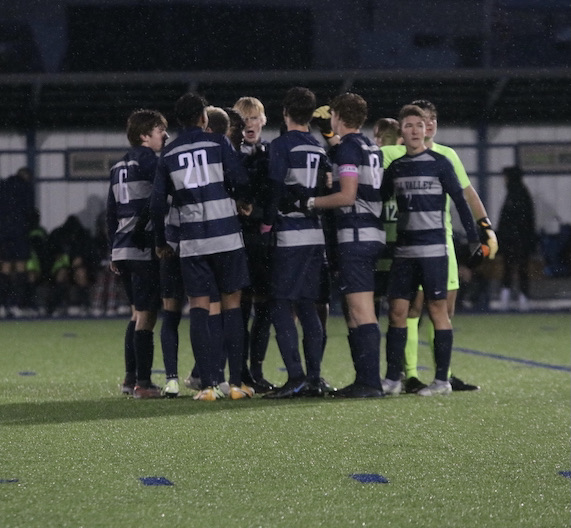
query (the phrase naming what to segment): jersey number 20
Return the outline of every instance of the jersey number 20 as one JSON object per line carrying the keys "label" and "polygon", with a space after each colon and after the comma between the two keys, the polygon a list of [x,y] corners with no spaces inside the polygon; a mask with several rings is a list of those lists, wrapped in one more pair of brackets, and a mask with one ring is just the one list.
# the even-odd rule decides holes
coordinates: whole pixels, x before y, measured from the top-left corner
{"label": "jersey number 20", "polygon": [[202,149],[194,151],[180,154],[178,157],[179,165],[186,168],[184,179],[184,188],[191,189],[205,186],[209,184],[209,176],[206,150]]}

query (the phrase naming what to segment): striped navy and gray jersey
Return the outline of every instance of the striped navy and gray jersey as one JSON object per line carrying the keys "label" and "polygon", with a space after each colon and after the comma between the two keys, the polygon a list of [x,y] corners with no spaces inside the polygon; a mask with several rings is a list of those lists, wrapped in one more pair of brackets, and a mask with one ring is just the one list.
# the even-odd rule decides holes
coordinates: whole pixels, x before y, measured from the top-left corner
{"label": "striped navy and gray jersey", "polygon": [[165,245],[164,217],[167,211],[167,197],[170,193],[173,198],[173,205],[178,208],[180,223],[180,256],[185,257],[214,254],[236,250],[244,246],[234,197],[238,199],[248,199],[248,181],[247,174],[236,153],[224,135],[207,133],[197,126],[185,130],[163,150],[158,163],[151,203],[151,213],[155,226],[156,245]]}
{"label": "striped navy and gray jersey", "polygon": [[[107,203],[107,222],[108,234],[112,250],[111,255],[112,261],[129,260],[149,260],[153,258],[154,252],[149,248],[142,251],[136,248],[132,240],[132,234],[141,214],[148,206],[157,164],[157,157],[153,150],[144,146],[138,146],[130,149],[121,161],[117,162],[110,170],[110,184]],[[146,228],[149,233],[152,229],[150,221]]]}
{"label": "striped navy and gray jersey", "polygon": [[[398,205],[397,238],[394,257],[408,258],[438,257],[447,255],[445,223],[445,214],[447,195],[450,195],[457,205],[461,203],[459,210],[463,222],[471,222],[472,226],[465,227],[470,237],[472,237],[473,220],[464,199],[462,189],[451,163],[446,157],[429,149],[413,156],[407,155],[393,161],[385,172],[385,177],[381,191],[382,196],[386,198],[394,193]],[[465,217],[468,210],[469,220]]]}
{"label": "striped navy and gray jersey", "polygon": [[325,151],[319,143],[309,132],[289,131],[272,141],[270,148],[270,154],[269,177],[272,183],[273,194],[268,207],[276,209],[273,215],[271,211],[267,215],[276,217],[273,223],[276,239],[276,246],[281,247],[290,247],[316,245],[325,245],[325,240],[320,220],[317,215],[307,216],[301,212],[278,206],[280,201],[290,202],[295,201],[306,202],[308,198],[316,196],[319,177],[330,168]]}
{"label": "striped navy and gray jersey", "polygon": [[382,208],[382,201],[379,192],[383,178],[383,172],[382,154],[378,147],[360,132],[344,135],[334,151],[333,158],[333,192],[340,192],[340,174],[346,166],[354,166],[357,171],[358,184],[356,200],[353,206],[342,207],[336,210],[337,233],[338,243],[365,241],[372,241],[385,243],[385,236],[380,219]]}

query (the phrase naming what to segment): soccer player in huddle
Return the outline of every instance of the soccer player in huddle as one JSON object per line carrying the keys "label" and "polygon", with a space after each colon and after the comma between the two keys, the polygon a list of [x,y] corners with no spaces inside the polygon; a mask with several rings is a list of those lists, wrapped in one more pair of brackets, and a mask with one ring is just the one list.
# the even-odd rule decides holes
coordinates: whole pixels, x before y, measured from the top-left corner
{"label": "soccer player in huddle", "polygon": [[221,296],[224,342],[228,355],[229,369],[230,399],[250,398],[254,391],[242,382],[241,370],[244,336],[240,305],[241,289],[249,285],[248,269],[236,203],[247,215],[249,196],[247,175],[235,151],[225,136],[204,132],[208,119],[205,100],[196,94],[186,93],[175,104],[175,115],[183,129],[179,136],[163,151],[159,159],[151,203],[151,212],[155,230],[156,253],[161,258],[174,258],[174,250],[165,240],[164,217],[168,207],[167,196],[171,195],[179,211],[180,231],[179,253],[184,286],[190,305],[190,337],[203,388],[194,398],[203,401],[214,401],[225,396],[218,386],[219,364],[222,351],[220,343],[212,338],[209,327],[210,304],[212,288],[216,286]]}
{"label": "soccer player in huddle", "polygon": [[156,398],[161,396],[161,389],[151,382],[151,372],[154,353],[153,331],[160,305],[159,280],[159,264],[152,250],[152,232],[148,210],[157,161],[157,155],[163,147],[167,137],[167,121],[161,113],[150,110],[137,110],[128,117],[127,134],[131,147],[124,157],[110,169],[110,185],[107,203],[107,221],[108,237],[111,247],[111,269],[120,276],[132,309],[132,317],[127,327],[125,339],[125,377],[121,391],[137,398]]}
{"label": "soccer player in huddle", "polygon": [[[166,376],[166,384],[162,392],[168,397],[177,397],[179,392],[178,373],[178,356],[179,340],[178,329],[185,297],[181,268],[179,258],[164,258],[160,260],[161,284],[161,295],[163,306],[162,316],[163,318],[160,335]],[[173,204],[172,198],[169,194],[168,200],[169,206],[165,219],[165,233],[166,241],[172,248],[177,255],[180,236],[180,221],[178,207]],[[223,328],[219,294],[217,288],[213,288],[210,301],[209,324],[212,339],[222,339],[223,333]],[[205,131],[227,135],[230,122],[227,112],[221,108],[212,106],[207,107],[208,126]],[[196,364],[184,383],[190,388],[199,391],[202,387]],[[218,386],[224,394],[228,396],[229,388],[228,383],[224,381],[224,371],[226,360],[224,354],[219,363],[220,374]],[[220,342],[214,350],[224,349]]]}
{"label": "soccer player in huddle", "polygon": [[[293,202],[305,202],[317,195],[319,174],[330,167],[325,151],[309,131],[309,123],[315,109],[315,95],[305,87],[294,87],[287,92],[283,104],[283,114],[287,131],[271,143],[269,174],[270,196],[265,208],[261,234],[267,237],[271,234],[275,237],[275,246],[272,251],[271,278],[271,316],[276,332],[276,337],[281,354],[288,373],[288,380],[284,386],[267,394],[267,398],[287,398],[295,396],[323,396],[326,391],[321,376],[321,366],[323,351],[323,330],[316,306],[320,291],[320,275],[323,264],[325,241],[319,217],[315,214],[308,215],[287,205]],[[294,310],[303,330],[303,344],[307,373],[304,372],[298,345],[298,336],[294,316]]]}
{"label": "soccer player in huddle", "polygon": [[401,372],[407,335],[407,318],[411,301],[417,294],[418,288],[422,285],[427,304],[429,316],[434,326],[434,354],[436,366],[435,380],[429,385],[419,390],[417,394],[425,396],[450,393],[452,388],[448,379],[453,337],[451,324],[447,309],[448,253],[446,241],[445,216],[447,194],[454,201],[468,238],[473,264],[482,260],[482,251],[478,233],[471,212],[451,163],[445,156],[427,148],[424,142],[426,131],[425,112],[417,105],[405,105],[399,113],[399,124],[407,154],[392,162],[386,171],[380,194],[385,200],[395,195],[398,207],[397,238],[390,274],[388,291],[389,303],[389,326],[387,334],[387,374],[383,384],[384,391],[397,395],[401,390]]}
{"label": "soccer player in huddle", "polygon": [[[377,320],[380,316],[381,308],[381,300],[386,297],[390,267],[392,262],[396,237],[397,204],[393,197],[383,201],[383,207],[381,218],[384,230],[386,234],[386,244],[385,249],[381,257],[377,263],[377,268],[375,274],[375,309]],[[392,118],[380,118],[375,123],[373,127],[374,141],[380,148],[392,145],[400,144],[401,140],[398,121]],[[389,166],[383,155],[383,163],[385,169]]]}
{"label": "soccer player in huddle", "polygon": [[[423,99],[412,102],[425,111],[426,121],[426,129],[425,146],[447,157],[451,162],[462,187],[464,195],[477,222],[480,233],[480,240],[490,248],[489,258],[493,259],[498,249],[497,240],[486,211],[477,193],[471,184],[461,160],[452,148],[439,144],[434,141],[437,130],[437,111],[435,106],[432,102]],[[424,303],[423,293],[420,289],[416,297],[411,303],[407,324],[408,330],[404,364],[405,380],[404,388],[407,393],[415,393],[426,386],[419,380],[417,367],[418,347],[418,328]],[[454,248],[450,210],[450,199],[446,200],[446,230],[449,261],[448,274],[448,292],[447,299],[448,313],[450,318],[454,316],[456,298],[459,286],[458,273],[458,267]],[[393,160],[402,156],[406,150],[402,144],[382,147],[385,170]],[[466,383],[451,374],[450,381],[453,391],[478,390],[478,386]],[[432,347],[434,340],[434,328],[429,320],[429,341]]]}
{"label": "soccer player in huddle", "polygon": [[[243,163],[247,170],[253,197],[253,209],[250,215],[240,217],[250,272],[251,286],[244,291],[242,306],[246,340],[244,349],[243,378],[259,393],[266,393],[274,388],[273,384],[264,378],[263,365],[269,341],[271,324],[269,299],[270,263],[268,249],[260,233],[263,211],[268,198],[269,143],[261,138],[261,134],[267,120],[262,102],[254,97],[245,96],[238,99],[233,107],[244,119],[243,140],[240,149]],[[250,328],[250,317],[253,308],[252,324]]]}
{"label": "soccer player in huddle", "polygon": [[347,398],[383,397],[380,375],[380,330],[374,307],[375,271],[376,263],[385,247],[385,236],[380,219],[382,207],[379,191],[383,176],[382,152],[360,130],[367,118],[367,103],[360,95],[352,93],[346,93],[336,97],[331,103],[330,109],[332,132],[341,139],[333,152],[333,186],[331,194],[310,198],[305,205],[310,212],[316,209],[334,209],[336,214],[337,244],[337,255],[339,271],[339,288],[347,308],[348,340],[356,373],[355,382],[331,394],[336,397]]}

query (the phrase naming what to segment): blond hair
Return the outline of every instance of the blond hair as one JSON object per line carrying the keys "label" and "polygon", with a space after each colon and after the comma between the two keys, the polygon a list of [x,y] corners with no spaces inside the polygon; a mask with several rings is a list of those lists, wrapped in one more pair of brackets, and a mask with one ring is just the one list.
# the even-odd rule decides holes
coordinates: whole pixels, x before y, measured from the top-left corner
{"label": "blond hair", "polygon": [[260,100],[254,97],[243,96],[237,100],[233,107],[243,118],[250,116],[253,114],[259,114],[262,119],[262,125],[265,125],[267,120],[264,106]]}

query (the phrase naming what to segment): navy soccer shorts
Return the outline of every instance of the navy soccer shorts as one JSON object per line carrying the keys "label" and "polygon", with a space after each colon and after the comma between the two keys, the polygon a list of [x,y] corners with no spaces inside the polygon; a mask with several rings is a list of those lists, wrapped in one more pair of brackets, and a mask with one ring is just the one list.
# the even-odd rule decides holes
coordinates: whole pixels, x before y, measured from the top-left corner
{"label": "navy soccer shorts", "polygon": [[388,297],[392,299],[396,298],[412,300],[416,296],[419,286],[423,287],[425,298],[429,300],[438,300],[447,298],[448,270],[448,256],[441,257],[419,258],[395,258],[391,266],[388,290]]}
{"label": "navy soccer shorts", "polygon": [[309,245],[307,246],[283,247],[275,247],[273,251],[271,281],[271,296],[275,299],[302,300],[315,300],[319,298],[321,282],[321,273],[324,256],[324,245]]}
{"label": "navy soccer shorts", "polygon": [[159,264],[158,260],[146,261],[125,260],[127,261],[116,261],[115,263],[120,272],[120,277],[130,303],[138,311],[158,311],[161,305],[160,292],[160,279]]}
{"label": "navy soccer shorts", "polygon": [[375,280],[374,297],[378,299],[387,295],[389,280],[389,271],[381,270],[375,270]]}
{"label": "navy soccer shorts", "polygon": [[361,292],[373,292],[375,289],[375,276],[376,264],[384,249],[385,245],[380,242],[346,242],[338,245],[339,283],[339,290],[342,295]]}
{"label": "navy soccer shorts", "polygon": [[270,254],[270,249],[267,245],[250,243],[245,246],[251,283],[250,288],[251,293],[260,297],[265,297],[269,295],[270,282],[271,278],[270,273],[270,267],[271,263]]}
{"label": "navy soccer shorts", "polygon": [[185,297],[184,286],[182,276],[180,258],[176,255],[169,258],[164,258],[160,260],[160,272],[161,298],[166,299],[172,299],[183,300]]}
{"label": "navy soccer shorts", "polygon": [[249,286],[250,282],[246,254],[244,248],[236,250],[209,255],[205,255],[181,258],[181,268],[186,294],[190,297],[211,297],[213,290],[222,293],[232,293]]}

